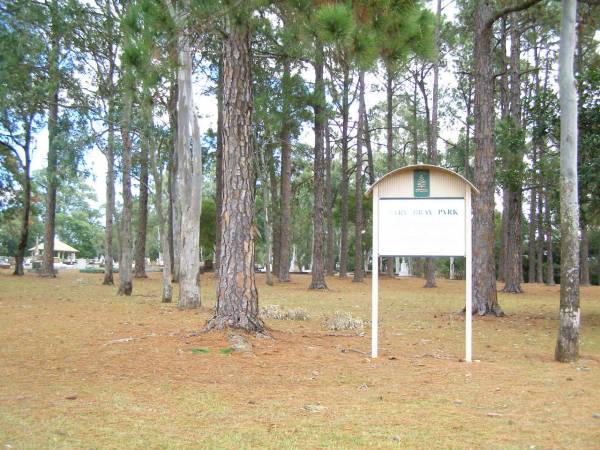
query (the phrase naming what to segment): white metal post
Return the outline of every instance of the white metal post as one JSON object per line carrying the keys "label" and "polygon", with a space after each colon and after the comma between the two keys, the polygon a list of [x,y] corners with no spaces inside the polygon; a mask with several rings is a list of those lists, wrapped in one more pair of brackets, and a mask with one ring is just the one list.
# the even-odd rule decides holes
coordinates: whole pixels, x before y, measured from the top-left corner
{"label": "white metal post", "polygon": [[465,361],[470,362],[472,361],[472,216],[471,193],[471,187],[466,184],[465,203],[465,230],[466,234],[465,238],[466,274],[466,295],[465,318]]}
{"label": "white metal post", "polygon": [[379,203],[378,186],[375,186],[373,193],[373,222],[372,243],[373,247],[372,256],[372,353],[371,351],[372,358],[377,358],[378,354],[378,286],[379,264],[379,226],[378,228],[379,217],[378,213],[379,207]]}

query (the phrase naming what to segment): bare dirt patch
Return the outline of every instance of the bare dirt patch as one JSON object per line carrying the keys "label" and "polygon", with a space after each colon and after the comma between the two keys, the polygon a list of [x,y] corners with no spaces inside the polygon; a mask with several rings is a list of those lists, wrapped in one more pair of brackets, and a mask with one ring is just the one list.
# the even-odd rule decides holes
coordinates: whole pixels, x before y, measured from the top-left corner
{"label": "bare dirt patch", "polygon": [[381,280],[380,329],[381,358],[369,359],[370,342],[368,325],[365,335],[322,330],[321,318],[342,311],[367,322],[370,318],[370,285],[330,278],[328,292],[308,291],[309,277],[297,276],[289,283],[268,287],[259,276],[260,304],[277,304],[283,309],[303,308],[310,316],[310,321],[267,320],[273,339],[246,338],[252,345],[252,352],[232,352],[227,333],[200,333],[213,308],[214,278],[209,273],[202,278],[203,307],[195,311],[178,311],[175,305],[161,304],[159,273],[135,282],[132,298],[115,297],[116,289],[101,285],[102,275],[61,272],[57,279],[42,279],[30,274],[18,279],[0,270],[0,448],[160,448],[531,448],[599,448],[600,422],[595,416],[600,410],[600,287],[582,288],[582,360],[573,364],[556,364],[552,358],[556,335],[559,288],[527,284],[523,295],[498,295],[507,317],[474,319],[474,358],[481,360],[470,365],[458,361],[463,357],[464,321],[458,312],[463,304],[464,282],[439,281],[439,289],[422,289],[422,279]]}

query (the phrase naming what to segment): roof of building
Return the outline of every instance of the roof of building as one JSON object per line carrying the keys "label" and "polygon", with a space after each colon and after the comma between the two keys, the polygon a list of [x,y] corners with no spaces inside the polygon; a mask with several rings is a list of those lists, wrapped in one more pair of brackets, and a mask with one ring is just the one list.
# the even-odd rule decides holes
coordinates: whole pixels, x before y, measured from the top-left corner
{"label": "roof of building", "polygon": [[387,178],[393,176],[402,172],[414,170],[424,169],[428,169],[439,170],[445,172],[461,179],[472,188],[473,192],[477,194],[479,191],[472,183],[461,175],[451,170],[444,167],[434,165],[426,164],[416,164],[402,167],[389,172],[383,176],[377,179],[368,189],[364,194],[366,197],[370,197],[372,193],[374,187],[382,181]]}
{"label": "roof of building", "polygon": [[[79,251],[78,250],[61,241],[57,238],[55,236],[54,243],[54,251],[69,252],[76,253]],[[44,249],[44,245],[45,244],[41,243],[40,244],[29,249],[29,251],[33,251],[37,249],[38,251],[42,251]]]}

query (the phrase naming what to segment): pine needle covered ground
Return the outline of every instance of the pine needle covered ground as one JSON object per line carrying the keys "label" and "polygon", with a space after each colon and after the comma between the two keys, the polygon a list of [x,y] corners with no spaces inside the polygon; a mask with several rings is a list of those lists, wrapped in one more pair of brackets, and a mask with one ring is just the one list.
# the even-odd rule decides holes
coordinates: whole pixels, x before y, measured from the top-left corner
{"label": "pine needle covered ground", "polygon": [[[463,304],[464,281],[439,281],[438,289],[422,289],[423,279],[381,280],[381,358],[370,360],[370,284],[328,279],[329,291],[308,291],[309,277],[294,275],[291,283],[268,287],[259,275],[260,306],[275,304],[284,309],[303,308],[310,316],[309,320],[266,320],[275,339],[250,338],[252,353],[232,352],[226,334],[199,334],[210,314],[214,296],[214,277],[205,274],[202,279],[203,308],[197,311],[178,311],[175,305],[160,304],[160,274],[135,282],[133,298],[115,297],[116,288],[101,286],[102,275],[61,272],[57,279],[42,279],[30,274],[19,279],[2,270],[0,280],[0,448],[290,448],[596,448],[600,446],[600,287],[582,288],[582,359],[573,365],[553,362],[560,287],[525,285],[525,295],[498,295],[507,317],[474,319],[474,358],[480,362],[463,363],[464,323],[459,311]],[[358,330],[324,331],[325,319],[338,311],[366,321],[364,336]]]}

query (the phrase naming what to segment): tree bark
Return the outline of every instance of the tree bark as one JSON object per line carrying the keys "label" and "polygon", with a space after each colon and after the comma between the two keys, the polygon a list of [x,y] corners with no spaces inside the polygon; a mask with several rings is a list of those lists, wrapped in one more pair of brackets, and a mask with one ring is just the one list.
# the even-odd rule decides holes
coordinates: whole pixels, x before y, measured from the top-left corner
{"label": "tree bark", "polygon": [[[393,148],[393,78],[394,76],[393,71],[389,63],[386,63],[386,139],[387,161],[387,169],[389,173],[394,169]],[[394,276],[393,263],[393,258],[387,258],[387,274],[390,278]]]}
{"label": "tree bark", "polygon": [[238,23],[232,18],[225,16],[225,37],[223,41],[223,180],[222,241],[215,315],[207,324],[207,329],[240,328],[247,331],[264,332],[264,326],[258,316],[258,298],[254,270],[255,253],[254,242],[254,180],[252,164],[252,98],[250,40],[249,26],[245,23]]}
{"label": "tree bark", "polygon": [[54,262],[55,219],[56,211],[56,199],[58,180],[58,112],[60,81],[59,63],[60,45],[60,36],[58,28],[59,5],[57,0],[53,0],[51,4],[51,46],[48,63],[49,98],[48,100],[49,106],[48,121],[47,125],[48,129],[47,178],[46,201],[46,209],[44,225],[44,248],[41,275],[45,277],[55,277]]}
{"label": "tree bark", "polygon": [[[438,129],[438,119],[439,75],[439,64],[441,49],[440,27],[441,23],[441,11],[442,9],[441,0],[437,0],[436,24],[435,29],[435,37],[438,54],[433,66],[433,78],[432,99],[431,120],[429,128],[429,133],[428,160],[429,164],[436,165],[438,157],[437,151]],[[425,288],[432,288],[437,287],[435,277],[435,270],[436,266],[434,257],[428,257],[426,260],[426,279]]]}
{"label": "tree bark", "polygon": [[219,272],[221,248],[222,210],[223,174],[223,111],[223,58],[221,54],[219,57],[219,73],[217,89],[218,110],[217,133],[216,166],[216,174],[215,213],[216,217],[215,244],[215,251],[214,274],[216,278]]}
{"label": "tree bark", "polygon": [[369,177],[369,185],[373,185],[375,182],[375,172],[372,145],[367,111],[365,110],[363,117],[364,139],[365,146],[367,150],[367,154],[368,168],[367,172]]}
{"label": "tree bark", "polygon": [[466,179],[470,179],[470,126],[469,122],[471,115],[472,102],[470,96],[466,103],[466,118],[467,116],[465,127],[465,143],[464,166],[464,175]]}
{"label": "tree bark", "polygon": [[474,51],[475,71],[475,183],[480,192],[474,199],[473,210],[473,310],[480,315],[492,314],[499,316],[504,315],[497,300],[494,254],[494,205],[495,167],[493,93],[493,78],[491,58],[492,29],[488,22],[492,16],[492,7],[486,2],[478,2],[475,11],[475,46]]}
{"label": "tree bark", "polygon": [[536,222],[537,228],[536,255],[537,255],[536,274],[536,283],[543,283],[543,266],[544,244],[544,224],[543,207],[542,188],[537,189],[537,218]]}
{"label": "tree bark", "polygon": [[145,270],[146,238],[148,214],[148,186],[149,180],[148,159],[150,142],[151,138],[149,134],[152,124],[151,99],[146,95],[144,95],[142,109],[143,118],[141,143],[140,148],[140,177],[138,211],[138,229],[135,244],[135,269],[134,278],[147,278]]}
{"label": "tree bark", "polygon": [[15,269],[13,274],[20,276],[24,275],[24,261],[29,233],[29,224],[31,208],[31,156],[30,152],[31,138],[31,127],[32,117],[30,116],[25,133],[25,139],[23,147],[24,156],[23,167],[23,179],[22,183],[23,189],[23,205],[20,237],[15,258]]}
{"label": "tree bark", "polygon": [[[537,218],[536,213],[537,204],[536,189],[530,189],[530,204],[529,217],[528,240],[528,283],[535,283],[537,261],[536,256],[536,240]],[[536,161],[535,157],[536,153],[534,149],[534,158],[532,162],[535,166]]]}
{"label": "tree bark", "polygon": [[362,162],[363,156],[362,152],[363,148],[363,140],[365,123],[363,118],[366,116],[364,72],[362,69],[359,73],[359,104],[357,134],[356,164],[355,179],[355,241],[353,282],[363,282],[364,279],[362,247],[363,215],[362,203],[363,195],[362,191],[363,179],[362,181],[363,173]]}
{"label": "tree bark", "polygon": [[271,152],[268,164],[268,181],[270,182],[272,227],[272,255],[273,273],[279,274],[281,265],[280,263],[281,249],[280,243],[281,241],[281,235],[280,222],[281,218],[279,213],[280,205],[278,179],[276,171],[276,159],[273,153],[274,147],[269,146]]}
{"label": "tree bark", "polygon": [[162,285],[162,303],[169,303],[172,301],[171,264],[170,246],[166,224],[168,223],[168,217],[165,217],[165,212],[163,207],[162,174],[162,168],[159,170],[157,163],[158,158],[158,148],[150,150],[150,158],[155,188],[155,194],[154,198],[156,211],[158,218],[158,224],[163,256]]}
{"label": "tree bark", "polygon": [[505,284],[502,292],[513,293],[522,293],[521,283],[521,274],[519,270],[520,262],[520,254],[519,250],[521,241],[518,237],[521,232],[521,197],[520,193],[509,190],[508,205],[507,238],[505,244],[507,251],[507,262],[505,266]]}
{"label": "tree bark", "polygon": [[387,161],[387,169],[389,173],[394,169],[393,152],[393,76],[393,72],[389,64],[386,64],[386,139]]}
{"label": "tree bark", "polygon": [[[107,122],[108,122],[106,155],[107,165],[106,186],[105,239],[104,274],[103,285],[114,285],[113,268],[114,261],[113,248],[113,228],[115,209],[115,158],[114,154],[115,144],[115,92],[116,88],[114,78],[116,67],[116,57],[113,45],[111,44],[108,50],[109,63],[108,80],[108,101]],[[110,18],[112,13],[109,1],[107,4],[107,13]],[[112,19],[107,20],[108,30],[112,30]]]}
{"label": "tree bark", "polygon": [[289,57],[284,59],[284,69],[282,79],[282,96],[283,100],[282,113],[282,125],[280,137],[282,150],[281,159],[281,205],[280,218],[279,267],[278,278],[280,282],[290,282],[289,270],[290,266],[290,239],[291,187],[291,130],[290,117],[291,113],[290,102],[290,74],[291,70]]}
{"label": "tree bark", "polygon": [[[199,131],[194,109],[192,86],[192,54],[190,37],[186,30],[180,30],[179,35],[178,94],[177,111],[177,159],[178,163],[177,184],[179,203],[180,224],[179,283],[179,297],[177,307],[181,309],[190,309],[197,308],[201,305],[199,279],[200,272],[199,237],[199,230],[202,193],[202,154]],[[189,12],[189,2],[184,2],[184,10]]]}
{"label": "tree bark", "polygon": [[132,103],[132,92],[125,92],[124,107],[121,131],[123,143],[122,158],[122,172],[123,183],[122,188],[123,202],[123,206],[120,235],[121,241],[121,255],[119,267],[119,286],[117,295],[123,295],[130,296],[133,288],[132,281],[132,248],[131,225],[132,202],[131,185],[131,145],[130,127]]}
{"label": "tree bark", "polygon": [[316,41],[316,55],[314,63],[315,75],[315,101],[313,106],[315,118],[314,127],[315,138],[314,159],[314,202],[313,225],[313,244],[311,278],[310,289],[327,289],[325,278],[324,256],[325,238],[324,231],[324,153],[323,149],[324,139],[324,131],[326,118],[325,109],[326,100],[323,74],[324,66],[324,55],[322,43]]}
{"label": "tree bark", "polygon": [[341,151],[342,155],[340,188],[341,204],[341,225],[340,235],[339,278],[347,278],[348,248],[348,205],[349,199],[348,195],[349,183],[348,156],[348,141],[349,105],[350,75],[348,67],[343,67],[343,74],[342,105],[342,122]]}
{"label": "tree bark", "polygon": [[[508,208],[507,231],[505,244],[506,250],[506,259],[504,269],[505,284],[502,292],[511,293],[522,293],[521,281],[522,277],[522,239],[521,226],[522,204],[522,182],[518,174],[523,157],[521,149],[512,149],[516,154],[511,156],[508,162],[510,171],[517,172],[517,176],[513,176],[507,187],[508,201]],[[521,133],[520,67],[520,33],[517,13],[512,13],[510,19],[510,36],[511,40],[510,55],[510,131],[515,139]]]}
{"label": "tree bark", "polygon": [[177,274],[175,270],[175,235],[177,234],[175,212],[177,202],[175,189],[177,168],[176,164],[177,132],[175,131],[178,127],[177,122],[177,102],[178,94],[177,77],[175,76],[169,93],[168,110],[170,127],[173,131],[171,134],[171,151],[168,168],[168,215],[168,238],[170,251],[171,265],[171,273],[172,281],[177,281]]}
{"label": "tree bark", "polygon": [[269,203],[271,202],[269,192],[269,187],[267,183],[269,176],[266,165],[264,155],[262,150],[256,148],[254,152],[258,153],[259,164],[259,168],[262,179],[261,182],[261,186],[263,198],[263,202],[264,225],[265,229],[264,231],[266,250],[265,273],[266,271],[266,284],[273,287],[273,279],[271,267],[272,267],[272,245],[271,224],[269,218]]}
{"label": "tree bark", "polygon": [[555,353],[555,360],[562,362],[569,362],[579,359],[580,300],[579,295],[579,217],[577,163],[577,96],[573,71],[575,44],[576,8],[577,4],[576,0],[563,0],[562,7],[560,46],[559,55],[559,90],[561,113],[560,191],[561,197],[561,281],[559,321],[559,328]]}
{"label": "tree bark", "polygon": [[325,175],[326,197],[326,206],[325,210],[326,214],[327,230],[327,255],[326,259],[327,269],[327,275],[333,276],[335,271],[334,240],[335,239],[333,223],[333,189],[331,173],[331,165],[333,157],[331,147],[329,126],[328,121],[326,121],[325,130],[325,149],[326,153],[325,158]]}
{"label": "tree bark", "polygon": [[502,192],[502,208],[501,225],[500,246],[498,258],[498,281],[503,282],[506,280],[505,275],[507,270],[508,236],[509,218],[510,193],[507,187],[503,187]]}
{"label": "tree bark", "polygon": [[[538,229],[539,216],[538,215],[538,204],[542,201],[539,197],[539,191],[535,188],[531,186],[530,193],[529,228],[528,233],[528,282],[532,283],[536,282],[537,276],[540,272],[538,265],[538,241],[536,238],[536,232]],[[542,146],[542,138],[539,131],[539,125],[537,122],[540,106],[540,79],[539,70],[534,73],[534,107],[536,112],[533,117],[534,121],[532,145],[532,184],[536,184],[540,182],[538,174],[538,153]],[[539,52],[537,46],[538,39],[536,34],[534,50],[534,66],[539,69],[540,63]]]}
{"label": "tree bark", "polygon": [[413,99],[412,120],[413,118],[412,129],[413,133],[412,148],[412,164],[418,164],[418,125],[417,121],[418,115],[418,102],[417,95],[418,83],[416,71],[414,74]]}

